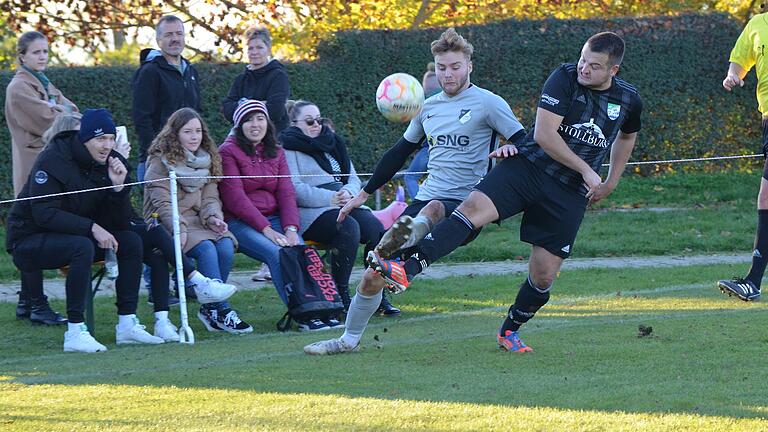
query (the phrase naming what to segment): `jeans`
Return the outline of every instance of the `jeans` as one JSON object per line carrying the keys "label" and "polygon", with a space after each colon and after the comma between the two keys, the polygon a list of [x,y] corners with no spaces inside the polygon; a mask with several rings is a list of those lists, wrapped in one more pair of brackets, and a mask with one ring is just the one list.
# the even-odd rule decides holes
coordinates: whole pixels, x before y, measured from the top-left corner
{"label": "jeans", "polygon": [[[429,148],[425,145],[417,152],[408,168],[408,172],[426,172],[429,158]],[[419,180],[422,178],[423,174],[404,174],[404,180],[408,194],[411,200],[415,199],[419,189]]]}
{"label": "jeans", "polygon": [[[280,266],[279,253],[281,247],[275,244],[260,232],[249,225],[239,220],[235,219],[228,222],[230,231],[234,234],[238,241],[239,245],[239,251],[250,257],[267,264],[270,270],[275,288],[282,301],[287,305],[288,299]],[[280,233],[284,233],[279,216],[268,216],[272,229]],[[304,244],[300,236],[300,244]]]}
{"label": "jeans", "polygon": [[[185,254],[196,261],[198,272],[207,277],[213,279],[219,279],[226,282],[232,266],[235,248],[233,242],[230,238],[224,237],[215,242],[208,240],[202,241]],[[226,309],[230,307],[229,303],[227,301],[219,303],[215,303],[205,304],[206,308],[215,309]]]}

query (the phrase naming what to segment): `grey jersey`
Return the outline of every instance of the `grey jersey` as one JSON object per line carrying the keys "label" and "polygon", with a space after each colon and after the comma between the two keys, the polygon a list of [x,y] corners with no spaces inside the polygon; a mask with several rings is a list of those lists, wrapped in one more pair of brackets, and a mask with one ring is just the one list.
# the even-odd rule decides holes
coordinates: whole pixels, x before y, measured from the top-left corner
{"label": "grey jersey", "polygon": [[428,176],[419,189],[416,199],[423,201],[435,199],[447,199],[464,200],[472,189],[487,172],[490,166],[488,154],[497,148],[500,133],[507,140],[523,128],[505,100],[490,91],[472,85],[452,98],[441,92],[427,99],[420,114],[413,118],[403,136],[407,141],[416,142],[426,139],[429,146]]}

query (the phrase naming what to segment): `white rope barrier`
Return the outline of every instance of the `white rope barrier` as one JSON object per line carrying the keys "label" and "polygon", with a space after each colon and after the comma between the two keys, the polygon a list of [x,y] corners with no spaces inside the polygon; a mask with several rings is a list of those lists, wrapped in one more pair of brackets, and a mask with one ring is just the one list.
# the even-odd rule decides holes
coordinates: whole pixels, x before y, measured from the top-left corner
{"label": "white rope barrier", "polygon": [[[678,159],[661,160],[628,162],[626,166],[643,165],[654,165],[682,163],[725,160],[744,159],[762,157],[762,154],[751,154],[749,155],[739,155]],[[302,174],[292,175],[287,175],[225,176],[177,176],[176,179],[197,179],[201,178],[222,180],[220,179],[259,179],[266,178],[327,177],[329,174]],[[0,205],[14,202],[48,198],[102,190],[112,189],[114,185],[94,188],[28,197],[0,200]],[[169,181],[171,177],[164,177],[164,178],[126,183],[122,186],[131,186],[157,182]],[[414,172],[406,171],[399,171],[392,177],[407,175],[427,175],[429,171],[418,171]],[[359,177],[371,177],[374,173],[355,173]],[[337,177],[350,176],[353,174],[333,174]],[[607,167],[611,164],[605,163],[602,167]]]}

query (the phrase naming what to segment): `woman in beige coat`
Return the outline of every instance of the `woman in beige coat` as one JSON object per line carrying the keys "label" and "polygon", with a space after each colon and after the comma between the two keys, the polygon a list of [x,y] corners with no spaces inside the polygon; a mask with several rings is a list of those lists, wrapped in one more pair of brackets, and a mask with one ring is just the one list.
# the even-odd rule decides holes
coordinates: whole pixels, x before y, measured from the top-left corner
{"label": "woman in beige coat", "polygon": [[[236,241],[223,217],[222,206],[218,190],[217,180],[206,177],[222,175],[222,164],[220,155],[201,116],[191,108],[182,108],[171,115],[165,125],[148,150],[145,179],[144,202],[144,215],[148,220],[156,212],[159,217],[159,222],[172,233],[173,218],[169,181],[154,181],[167,178],[171,169],[179,176],[177,191],[181,246],[185,254],[196,261],[198,272],[209,278],[226,282],[232,265]],[[252,333],[252,327],[240,319],[228,302],[221,302],[201,304],[198,317],[210,332],[225,331],[232,333]]]}
{"label": "woman in beige coat", "polygon": [[18,65],[15,75],[6,89],[5,115],[12,141],[12,162],[14,195],[18,195],[26,181],[35,159],[44,146],[41,138],[43,134],[51,125],[55,117],[61,113],[77,111],[77,107],[60,92],[47,78],[44,74],[48,61],[48,42],[45,36],[38,32],[33,31],[22,34],[17,43]]}

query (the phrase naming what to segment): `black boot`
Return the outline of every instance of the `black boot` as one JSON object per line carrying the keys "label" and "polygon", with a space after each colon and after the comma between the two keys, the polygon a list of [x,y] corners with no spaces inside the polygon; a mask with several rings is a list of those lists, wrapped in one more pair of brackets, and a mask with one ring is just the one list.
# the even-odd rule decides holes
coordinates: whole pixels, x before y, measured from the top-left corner
{"label": "black boot", "polygon": [[52,310],[45,295],[41,298],[35,299],[30,299],[31,305],[30,321],[37,324],[41,324],[50,326],[67,324],[68,320],[58,313]]}
{"label": "black boot", "polygon": [[16,315],[17,319],[29,319],[31,311],[31,307],[29,302],[22,293],[22,292],[18,290],[19,298],[16,310]]}
{"label": "black boot", "polygon": [[385,317],[392,317],[400,315],[401,310],[395,307],[391,304],[387,298],[386,293],[386,288],[382,293],[382,299],[379,307],[377,311],[378,314]]}

